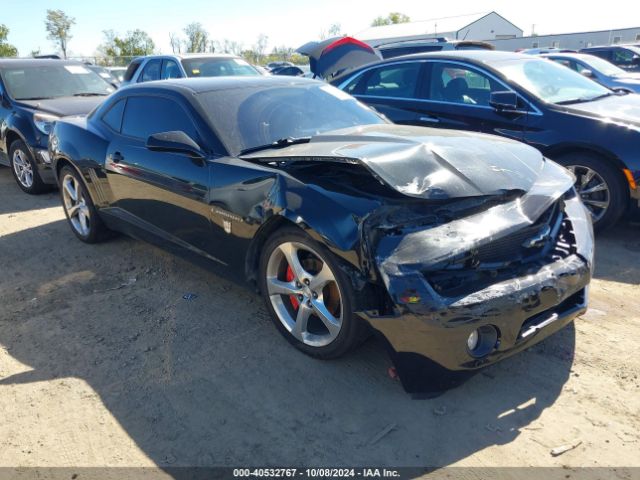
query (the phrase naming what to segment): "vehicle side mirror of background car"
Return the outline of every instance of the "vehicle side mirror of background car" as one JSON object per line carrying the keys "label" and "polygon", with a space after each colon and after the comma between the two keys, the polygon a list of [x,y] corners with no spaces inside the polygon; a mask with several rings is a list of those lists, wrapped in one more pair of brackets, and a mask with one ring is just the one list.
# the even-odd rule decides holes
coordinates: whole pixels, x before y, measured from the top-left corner
{"label": "vehicle side mirror of background car", "polygon": [[593,76],[594,76],[592,71],[587,69],[584,69],[579,73],[585,77],[589,78],[593,78]]}
{"label": "vehicle side mirror of background car", "polygon": [[147,139],[146,146],[149,150],[166,152],[183,153],[190,155],[197,158],[203,158],[205,156],[200,147],[189,135],[182,131],[169,131],[153,134]]}
{"label": "vehicle side mirror of background car", "polygon": [[516,93],[511,91],[500,91],[496,92],[491,92],[489,104],[493,107],[498,111],[505,110],[509,110],[513,111],[518,109],[518,97]]}

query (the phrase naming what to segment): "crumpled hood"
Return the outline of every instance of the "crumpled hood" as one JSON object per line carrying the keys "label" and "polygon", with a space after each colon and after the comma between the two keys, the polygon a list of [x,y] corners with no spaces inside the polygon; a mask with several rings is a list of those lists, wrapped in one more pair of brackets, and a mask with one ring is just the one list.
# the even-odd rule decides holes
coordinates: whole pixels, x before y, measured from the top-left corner
{"label": "crumpled hood", "polygon": [[511,190],[528,191],[535,182],[543,167],[545,160],[537,150],[522,143],[495,136],[458,131],[386,124],[345,129],[313,137],[309,143],[258,152],[242,157],[258,159],[301,158],[320,160],[325,157],[329,160],[359,161],[390,187],[407,196],[425,199],[442,199],[502,194]]}
{"label": "crumpled hood", "polygon": [[640,95],[634,94],[628,94],[626,95],[605,97],[599,100],[575,104],[566,107],[569,112],[602,120],[608,123],[619,123],[636,127],[640,127]]}
{"label": "crumpled hood", "polygon": [[49,113],[59,116],[82,115],[88,114],[93,108],[105,100],[106,96],[92,96],[90,97],[64,97],[49,99],[24,101],[26,100],[20,100],[18,103],[25,105],[38,111]]}

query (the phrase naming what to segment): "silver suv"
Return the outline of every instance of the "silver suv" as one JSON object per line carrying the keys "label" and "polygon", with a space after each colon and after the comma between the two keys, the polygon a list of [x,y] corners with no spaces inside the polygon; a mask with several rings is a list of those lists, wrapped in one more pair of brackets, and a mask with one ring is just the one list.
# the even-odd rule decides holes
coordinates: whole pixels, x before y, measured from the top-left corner
{"label": "silver suv", "polygon": [[259,76],[260,72],[242,58],[233,55],[223,54],[200,54],[168,55],[151,55],[134,59],[127,68],[122,85],[157,80],[162,80],[176,78],[197,77],[234,76]]}

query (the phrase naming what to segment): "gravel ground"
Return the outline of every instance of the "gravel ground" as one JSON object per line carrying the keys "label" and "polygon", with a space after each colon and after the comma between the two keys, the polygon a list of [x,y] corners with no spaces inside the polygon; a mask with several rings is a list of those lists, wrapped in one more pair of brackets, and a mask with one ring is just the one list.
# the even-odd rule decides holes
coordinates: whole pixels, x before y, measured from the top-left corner
{"label": "gravel ground", "polygon": [[[121,236],[101,245],[84,245],[73,236],[64,219],[57,192],[34,197],[20,192],[6,167],[0,170],[0,466],[133,466],[286,465],[491,466],[640,467],[640,226],[627,223],[598,238],[595,278],[591,286],[591,310],[566,329],[520,355],[489,368],[460,387],[434,400],[413,400],[387,373],[389,362],[381,346],[373,339],[342,360],[323,362],[306,357],[288,345],[271,324],[258,295],[204,266],[178,258],[150,245]],[[555,447],[582,442],[575,448],[557,457],[549,452]],[[198,295],[189,301],[182,298],[187,292]]]}

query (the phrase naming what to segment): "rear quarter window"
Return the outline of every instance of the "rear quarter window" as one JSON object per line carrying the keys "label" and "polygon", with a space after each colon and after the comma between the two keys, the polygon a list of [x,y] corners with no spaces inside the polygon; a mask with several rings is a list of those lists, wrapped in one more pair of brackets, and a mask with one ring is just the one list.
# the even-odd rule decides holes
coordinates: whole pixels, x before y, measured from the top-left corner
{"label": "rear quarter window", "polygon": [[113,105],[111,107],[102,117],[102,121],[111,129],[119,133],[121,130],[123,116],[126,99],[121,99]]}

